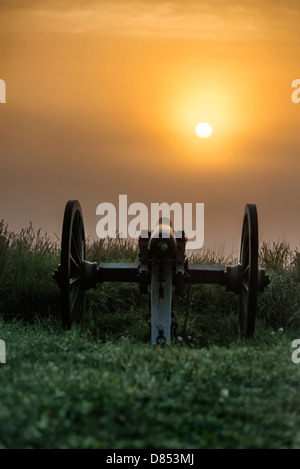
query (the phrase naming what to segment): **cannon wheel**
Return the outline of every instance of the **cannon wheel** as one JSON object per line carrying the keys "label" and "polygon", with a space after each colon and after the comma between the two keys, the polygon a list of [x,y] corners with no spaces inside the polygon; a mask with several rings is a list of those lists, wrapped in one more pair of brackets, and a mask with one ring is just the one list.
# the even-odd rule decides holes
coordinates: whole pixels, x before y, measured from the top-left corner
{"label": "cannon wheel", "polygon": [[242,278],[239,299],[239,331],[241,336],[245,338],[249,338],[253,336],[255,328],[256,311],[257,303],[258,281],[258,222],[256,205],[252,204],[247,204],[245,208],[244,215],[242,232],[240,256],[240,263],[242,267]]}
{"label": "cannon wheel", "polygon": [[62,322],[64,329],[70,329],[73,322],[79,323],[85,312],[85,291],[82,284],[81,264],[85,259],[85,236],[83,218],[80,203],[76,200],[72,200],[67,202],[65,209],[64,215],[62,235],[60,268],[61,268],[61,306]]}

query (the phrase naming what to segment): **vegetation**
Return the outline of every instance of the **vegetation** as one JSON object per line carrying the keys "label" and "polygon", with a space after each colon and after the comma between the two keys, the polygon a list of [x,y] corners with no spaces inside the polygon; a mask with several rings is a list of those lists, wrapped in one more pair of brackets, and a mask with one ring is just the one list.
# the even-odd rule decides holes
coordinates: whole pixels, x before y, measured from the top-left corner
{"label": "vegetation", "polygon": [[[265,268],[271,279],[268,289],[259,297],[256,335],[246,343],[237,337],[237,298],[222,287],[210,285],[187,285],[184,296],[175,298],[174,343],[164,348],[154,348],[149,345],[150,332],[148,311],[149,301],[147,295],[140,295],[137,287],[131,284],[107,284],[87,293],[88,311],[81,326],[73,327],[71,331],[63,331],[60,324],[59,291],[51,276],[59,261],[59,244],[31,226],[17,234],[10,232],[2,221],[0,225],[0,338],[6,341],[7,363],[0,365],[0,448],[167,448],[300,448],[300,412],[298,390],[300,366],[292,362],[292,340],[300,335],[300,254],[291,250],[287,242],[261,243],[259,256],[260,266]],[[107,243],[88,241],[87,258],[92,261],[136,261],[138,252],[135,245],[118,238]],[[234,263],[236,259],[225,259],[223,255],[208,250],[193,254],[192,262],[224,264]]]}

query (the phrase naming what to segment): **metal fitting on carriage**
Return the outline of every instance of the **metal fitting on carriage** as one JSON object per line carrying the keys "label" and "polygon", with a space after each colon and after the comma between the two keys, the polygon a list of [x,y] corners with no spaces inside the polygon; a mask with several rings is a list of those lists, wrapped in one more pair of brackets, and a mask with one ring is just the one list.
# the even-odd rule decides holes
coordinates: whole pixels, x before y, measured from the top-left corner
{"label": "metal fitting on carriage", "polygon": [[227,291],[231,291],[235,293],[239,293],[241,289],[242,279],[242,265],[238,264],[239,265],[231,266],[227,266],[226,269],[226,289]]}
{"label": "metal fitting on carriage", "polygon": [[[231,291],[235,293],[240,293],[242,285],[243,277],[243,269],[241,264],[233,266],[226,266],[226,290]],[[265,288],[270,284],[270,278],[266,274],[264,269],[257,269],[257,286],[258,292],[263,292]]]}
{"label": "metal fitting on carriage", "polygon": [[160,326],[158,326],[158,330],[159,334],[156,339],[156,341],[157,345],[164,346],[166,343],[166,337],[164,335],[164,331],[162,327]]}
{"label": "metal fitting on carriage", "polygon": [[57,269],[54,272],[52,276],[53,279],[60,288],[61,286],[61,265],[59,264]]}
{"label": "metal fitting on carriage", "polygon": [[266,269],[258,269],[258,290],[259,292],[263,292],[266,287],[270,284],[270,279],[268,275],[266,275],[265,270]]}
{"label": "metal fitting on carriage", "polygon": [[148,285],[150,282],[148,264],[149,258],[148,245],[151,234],[148,230],[141,233],[139,240],[139,261],[140,261],[138,269],[139,288],[140,294],[146,294],[148,290]]}
{"label": "metal fitting on carriage", "polygon": [[91,288],[96,289],[97,285],[97,274],[96,276],[97,268],[97,263],[95,262],[92,263],[87,261],[82,261],[81,264],[81,271],[82,285],[85,291]]}

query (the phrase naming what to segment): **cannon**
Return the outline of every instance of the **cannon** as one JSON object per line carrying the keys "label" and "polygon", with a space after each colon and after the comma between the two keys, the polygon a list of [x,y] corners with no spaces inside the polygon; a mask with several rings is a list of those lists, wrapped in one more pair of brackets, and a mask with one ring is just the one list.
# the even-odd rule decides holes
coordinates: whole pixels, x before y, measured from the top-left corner
{"label": "cannon", "polygon": [[249,338],[254,335],[258,292],[263,292],[270,281],[264,269],[258,268],[258,222],[256,204],[247,204],[244,211],[239,261],[237,265],[221,266],[190,264],[185,253],[186,238],[184,231],[174,231],[170,219],[160,218],[155,229],[151,231],[141,231],[139,239],[139,263],[96,263],[87,261],[84,223],[81,207],[77,200],[71,200],[66,203],[63,221],[60,263],[53,276],[60,289],[62,327],[69,330],[73,323],[79,323],[85,313],[86,305],[85,292],[105,282],[137,282],[141,294],[146,294],[150,285],[151,294],[151,344],[165,345],[171,342],[172,295],[182,295],[186,284],[217,284],[238,295],[238,322],[240,337]]}

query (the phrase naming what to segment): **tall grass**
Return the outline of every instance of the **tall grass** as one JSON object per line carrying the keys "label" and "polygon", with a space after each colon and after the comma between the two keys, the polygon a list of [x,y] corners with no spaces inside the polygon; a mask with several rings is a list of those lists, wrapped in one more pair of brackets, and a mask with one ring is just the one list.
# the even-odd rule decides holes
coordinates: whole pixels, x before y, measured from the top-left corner
{"label": "tall grass", "polygon": [[195,250],[188,255],[189,262],[192,264],[213,265],[235,265],[238,261],[238,256],[226,254],[224,246],[221,246],[217,248],[205,247],[199,250]]}
{"label": "tall grass", "polygon": [[87,260],[98,263],[103,262],[136,262],[138,259],[138,246],[135,240],[127,239],[118,236],[115,238],[109,238],[96,240],[88,238],[86,245],[86,254]]}
{"label": "tall grass", "polygon": [[40,229],[35,231],[31,224],[26,229],[22,229],[20,233],[16,233],[9,231],[3,220],[0,224],[0,311],[4,317],[9,318],[15,317],[27,319],[31,319],[36,315],[44,316],[50,313],[52,309],[57,310],[57,289],[52,280],[52,274],[55,267],[57,267],[59,258],[59,249],[58,244],[51,240],[47,233],[42,233]]}
{"label": "tall grass", "polygon": [[[54,271],[59,263],[60,245],[40,230],[35,231],[32,225],[18,233],[11,232],[2,220],[0,224],[0,315],[9,320],[15,318],[33,321],[35,317],[44,318],[50,316],[60,317],[59,290],[52,277]],[[173,327],[174,336],[193,347],[229,343],[236,335],[238,297],[218,285],[186,285],[184,293],[181,297],[174,297],[173,308],[174,312]],[[264,293],[259,295],[257,316],[260,321],[276,330],[281,327],[291,331],[300,329],[300,252],[292,251],[287,241],[267,242],[261,241],[259,252],[259,266],[266,269],[271,281]],[[138,285],[130,284],[107,283],[87,293],[88,308],[83,327],[92,334],[104,340],[128,336],[133,340],[145,342],[149,340],[149,295],[140,295]],[[138,248],[136,243],[120,238],[102,241],[87,240],[87,260],[98,262],[138,262]],[[218,251],[207,249],[192,253],[188,259],[192,263],[225,265],[237,263],[237,259],[225,256],[222,248]]]}
{"label": "tall grass", "polygon": [[282,327],[286,330],[300,330],[300,253],[296,250],[291,250],[289,243],[285,240],[279,240],[276,242],[262,242],[259,251],[259,266],[265,268],[271,280],[270,284],[263,294],[259,298],[259,303],[258,316],[275,329]]}

